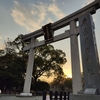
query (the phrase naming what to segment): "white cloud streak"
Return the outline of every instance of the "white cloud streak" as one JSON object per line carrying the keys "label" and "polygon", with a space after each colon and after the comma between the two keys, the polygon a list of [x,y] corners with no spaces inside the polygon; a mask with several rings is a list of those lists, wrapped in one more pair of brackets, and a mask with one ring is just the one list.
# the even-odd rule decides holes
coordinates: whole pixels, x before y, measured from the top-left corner
{"label": "white cloud streak", "polygon": [[85,3],[81,6],[83,7],[89,4],[95,0],[85,0]]}
{"label": "white cloud streak", "polygon": [[52,4],[46,4],[45,2],[45,4],[41,2],[38,2],[38,5],[34,4],[28,5],[28,7],[27,7],[24,5],[16,1],[14,1],[14,9],[13,7],[12,12],[11,14],[15,22],[20,25],[24,27],[29,31],[33,31],[36,30],[45,24],[51,22],[53,22],[53,18],[52,20],[49,15],[50,15],[51,12],[55,18],[56,17],[58,19],[59,19],[65,16],[64,14],[59,8],[56,3],[56,0],[52,0]]}
{"label": "white cloud streak", "polygon": [[4,49],[5,47],[5,45],[1,43],[0,44],[0,49]]}
{"label": "white cloud streak", "polygon": [[86,0],[87,2],[87,4],[89,4],[93,2],[95,0]]}
{"label": "white cloud streak", "polygon": [[51,1],[56,2],[56,0],[53,0]]}
{"label": "white cloud streak", "polygon": [[0,38],[1,39],[2,39],[1,35]]}
{"label": "white cloud streak", "polygon": [[48,12],[49,11],[60,19],[61,18],[65,16],[62,12],[57,6],[54,2],[53,4],[50,4],[48,8]]}

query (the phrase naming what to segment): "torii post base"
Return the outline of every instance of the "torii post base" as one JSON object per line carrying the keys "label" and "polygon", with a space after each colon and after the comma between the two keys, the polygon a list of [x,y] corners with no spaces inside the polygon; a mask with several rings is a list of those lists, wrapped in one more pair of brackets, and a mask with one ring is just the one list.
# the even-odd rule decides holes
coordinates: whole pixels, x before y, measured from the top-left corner
{"label": "torii post base", "polygon": [[70,100],[100,100],[100,95],[88,94],[70,94]]}
{"label": "torii post base", "polygon": [[29,97],[32,96],[32,93],[20,93],[20,97],[21,96]]}

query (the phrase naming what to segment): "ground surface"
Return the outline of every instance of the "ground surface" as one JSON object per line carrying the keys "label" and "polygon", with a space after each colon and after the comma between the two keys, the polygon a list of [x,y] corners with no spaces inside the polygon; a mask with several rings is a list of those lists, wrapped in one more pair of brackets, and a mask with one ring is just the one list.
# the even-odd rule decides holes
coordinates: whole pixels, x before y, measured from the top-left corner
{"label": "ground surface", "polygon": [[[42,100],[42,96],[38,96],[26,97],[20,97],[8,95],[6,96],[2,96],[1,94],[0,99],[1,100]],[[48,97],[47,95],[46,100],[49,100],[49,96]]]}
{"label": "ground surface", "polygon": [[10,96],[2,96],[1,95],[0,100],[42,100],[42,96],[38,96],[28,97],[22,97]]}

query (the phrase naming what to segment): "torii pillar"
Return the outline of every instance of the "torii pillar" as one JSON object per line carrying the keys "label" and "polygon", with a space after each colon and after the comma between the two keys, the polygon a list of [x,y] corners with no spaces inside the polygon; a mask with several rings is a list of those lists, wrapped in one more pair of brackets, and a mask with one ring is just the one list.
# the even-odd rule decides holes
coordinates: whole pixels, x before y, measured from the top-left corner
{"label": "torii pillar", "polygon": [[78,43],[78,39],[76,31],[76,21],[71,21],[70,24],[70,32],[71,38],[70,36],[71,50],[71,57],[72,71],[72,81],[73,93],[77,93],[76,94],[81,90],[82,90],[82,80],[81,75],[80,71],[81,73],[80,69],[80,65],[79,54]]}
{"label": "torii pillar", "polygon": [[26,72],[26,76],[24,84],[23,93],[19,94],[22,96],[32,96],[32,94],[30,92],[31,84],[32,74],[34,61],[34,53],[35,51],[33,47],[34,47],[35,43],[35,38],[31,38],[31,43],[29,52],[28,63]]}

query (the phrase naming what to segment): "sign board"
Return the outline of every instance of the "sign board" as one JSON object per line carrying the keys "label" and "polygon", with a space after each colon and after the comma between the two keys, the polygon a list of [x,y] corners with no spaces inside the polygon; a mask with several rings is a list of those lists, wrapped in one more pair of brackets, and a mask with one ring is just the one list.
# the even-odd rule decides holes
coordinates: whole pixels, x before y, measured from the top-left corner
{"label": "sign board", "polygon": [[45,42],[46,43],[48,43],[53,40],[53,32],[51,28],[51,23],[48,24],[42,27],[44,36]]}

